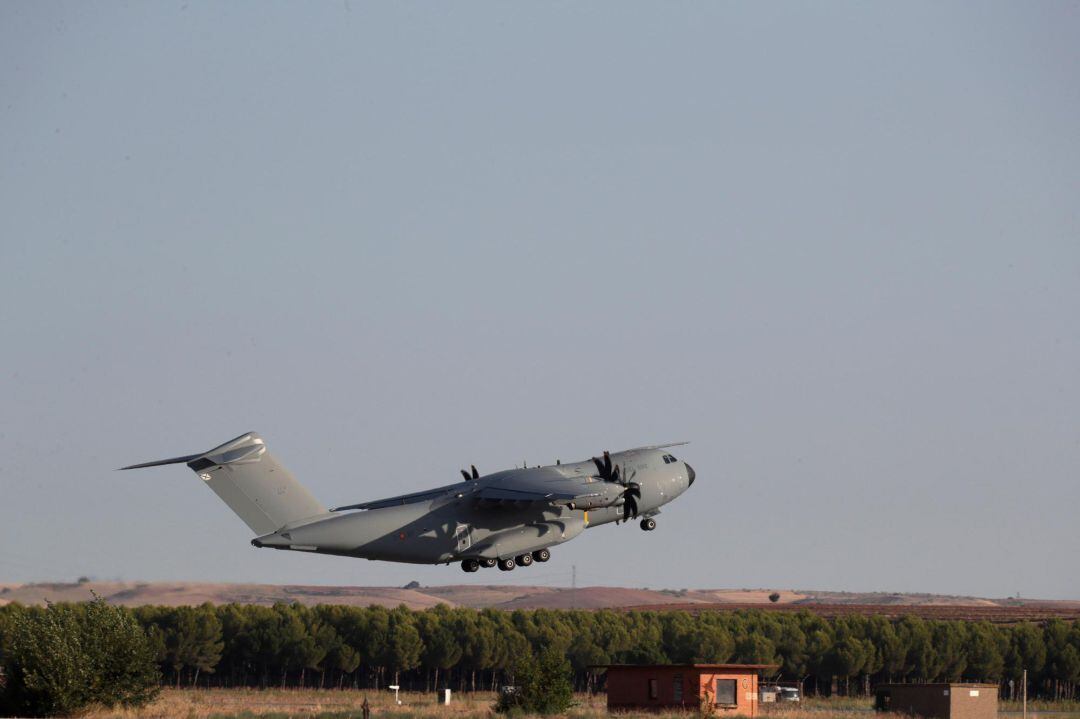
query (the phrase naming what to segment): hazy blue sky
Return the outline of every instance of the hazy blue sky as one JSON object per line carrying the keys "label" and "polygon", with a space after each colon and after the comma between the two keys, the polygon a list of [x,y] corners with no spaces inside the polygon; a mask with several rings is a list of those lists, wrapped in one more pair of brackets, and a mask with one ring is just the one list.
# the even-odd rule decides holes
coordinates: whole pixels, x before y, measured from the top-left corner
{"label": "hazy blue sky", "polygon": [[[530,582],[568,584],[572,564],[581,583],[665,587],[792,587],[1080,598],[1080,3],[379,3],[2,2],[0,7],[0,581],[97,578],[242,580],[360,584]],[[450,483],[469,462],[487,471],[656,442],[691,440],[679,453],[697,469],[698,483],[660,516],[656,533],[609,525],[555,550],[552,563],[505,575],[254,550],[248,529],[184,466],[117,474],[118,465],[204,450],[247,430],[260,431],[286,465],[330,506]]]}

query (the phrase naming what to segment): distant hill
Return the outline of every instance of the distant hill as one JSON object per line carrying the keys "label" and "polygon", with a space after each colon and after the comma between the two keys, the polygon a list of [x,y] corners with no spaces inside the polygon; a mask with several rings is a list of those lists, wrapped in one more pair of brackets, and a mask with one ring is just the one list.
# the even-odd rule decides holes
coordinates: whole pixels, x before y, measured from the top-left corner
{"label": "distant hill", "polygon": [[[154,604],[171,606],[232,603],[269,605],[281,603],[402,606],[420,610],[439,604],[477,608],[522,609],[595,609],[606,608],[669,609],[689,611],[718,611],[757,608],[785,611],[806,610],[821,614],[869,613],[896,616],[908,613],[931,617],[969,617],[1006,621],[1011,618],[1080,617],[1080,601],[1057,601],[980,598],[976,597],[902,593],[859,593],[798,590],[746,589],[659,590],[613,587],[584,587],[576,589],[537,586],[471,585],[417,586],[413,588],[177,582],[109,582],[85,581],[73,583],[0,584],[0,604],[15,602],[26,604],[89,600],[94,592],[112,603],[127,606]],[[775,591],[781,596],[775,604],[768,596]]]}

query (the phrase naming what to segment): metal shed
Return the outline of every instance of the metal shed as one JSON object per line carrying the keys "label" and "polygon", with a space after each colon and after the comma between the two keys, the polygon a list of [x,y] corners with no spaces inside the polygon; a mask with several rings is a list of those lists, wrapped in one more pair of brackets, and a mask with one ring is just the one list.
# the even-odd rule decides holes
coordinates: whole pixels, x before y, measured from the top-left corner
{"label": "metal shed", "polygon": [[936,719],[996,719],[998,710],[998,687],[994,684],[964,683],[928,683],[924,684],[892,684],[880,685],[875,688],[875,709],[879,711],[897,712]]}

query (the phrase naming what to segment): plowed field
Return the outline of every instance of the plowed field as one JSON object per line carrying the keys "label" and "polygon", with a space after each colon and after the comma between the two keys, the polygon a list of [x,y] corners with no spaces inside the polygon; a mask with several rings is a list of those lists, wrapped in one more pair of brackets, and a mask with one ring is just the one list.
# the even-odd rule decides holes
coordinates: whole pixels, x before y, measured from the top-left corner
{"label": "plowed field", "polygon": [[695,613],[715,611],[725,612],[752,610],[787,613],[805,611],[828,618],[853,615],[899,618],[905,616],[915,616],[926,619],[985,621],[1002,624],[1007,624],[1025,621],[1042,621],[1054,618],[1069,620],[1080,619],[1080,603],[1068,602],[1042,602],[1011,606],[917,605],[831,604],[798,603],[778,604],[744,603],[718,603],[714,604],[686,603],[653,604],[628,607],[624,611],[684,611]]}

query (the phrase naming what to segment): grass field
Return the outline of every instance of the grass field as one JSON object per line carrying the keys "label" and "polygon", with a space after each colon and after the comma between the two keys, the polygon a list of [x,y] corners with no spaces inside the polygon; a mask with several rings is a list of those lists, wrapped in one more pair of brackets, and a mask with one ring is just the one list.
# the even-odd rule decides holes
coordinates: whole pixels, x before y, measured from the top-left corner
{"label": "grass field", "polygon": [[[394,693],[389,691],[244,689],[190,690],[165,689],[155,703],[137,710],[95,711],[85,715],[86,719],[102,719],[115,717],[119,719],[188,719],[243,718],[275,719],[321,717],[329,719],[359,716],[365,699],[370,703],[372,717],[390,717],[394,719],[411,719],[423,717],[441,717],[447,719],[477,719],[493,716],[492,707],[496,698],[494,693],[455,694],[449,707],[438,705],[435,693],[400,693],[401,705],[394,704]],[[577,704],[569,715],[577,717],[596,717],[604,714],[604,696],[591,697],[583,694],[576,697]]]}
{"label": "grass field", "polygon": [[[401,706],[394,704],[393,693],[388,691],[244,689],[188,690],[166,689],[153,704],[138,710],[92,711],[84,715],[85,719],[305,719],[313,718],[342,719],[361,716],[361,707],[366,697],[373,717],[388,717],[392,719],[489,719],[496,716],[492,710],[495,697],[492,693],[455,694],[450,706],[439,706],[433,693],[401,693]],[[809,698],[801,705],[761,705],[761,716],[770,719],[868,719],[872,700],[857,697]],[[599,719],[607,716],[605,695],[578,694],[575,705],[566,716],[576,719]],[[1035,717],[1042,713],[1053,719],[1080,719],[1080,703],[1031,702],[1028,715]],[[622,713],[617,716],[627,719],[650,717],[687,718],[699,715],[687,712],[662,713]],[[1002,702],[1001,711],[1018,711],[1019,705]],[[873,715],[875,719],[901,719],[902,715]]]}

